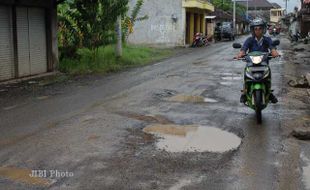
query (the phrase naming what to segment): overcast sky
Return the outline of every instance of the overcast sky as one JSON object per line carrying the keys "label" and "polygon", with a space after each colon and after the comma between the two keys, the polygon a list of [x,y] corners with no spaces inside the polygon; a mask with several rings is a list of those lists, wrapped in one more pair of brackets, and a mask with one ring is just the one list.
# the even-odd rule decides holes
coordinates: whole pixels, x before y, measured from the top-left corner
{"label": "overcast sky", "polygon": [[[300,0],[288,0],[288,12],[293,12],[295,6],[296,6],[300,8],[301,4],[300,6]],[[270,2],[275,2],[277,3],[285,9],[285,1],[283,0],[267,0]]]}

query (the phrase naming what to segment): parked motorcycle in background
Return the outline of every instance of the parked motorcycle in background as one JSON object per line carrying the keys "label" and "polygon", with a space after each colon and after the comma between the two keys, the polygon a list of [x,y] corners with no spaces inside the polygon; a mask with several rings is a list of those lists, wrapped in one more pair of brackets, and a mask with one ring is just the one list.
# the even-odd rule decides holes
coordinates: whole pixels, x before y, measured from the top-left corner
{"label": "parked motorcycle in background", "polygon": [[300,32],[296,32],[295,34],[291,33],[290,36],[291,42],[298,42],[299,40],[300,38],[301,40],[301,36]]}
{"label": "parked motorcycle in background", "polygon": [[209,45],[209,42],[206,36],[205,36],[201,33],[196,33],[194,36],[193,40],[192,47],[200,47]]}

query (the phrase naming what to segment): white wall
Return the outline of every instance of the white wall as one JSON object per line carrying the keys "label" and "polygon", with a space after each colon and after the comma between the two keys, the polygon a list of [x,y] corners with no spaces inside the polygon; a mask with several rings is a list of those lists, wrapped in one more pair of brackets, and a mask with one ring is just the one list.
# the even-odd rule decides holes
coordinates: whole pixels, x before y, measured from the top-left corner
{"label": "white wall", "polygon": [[[128,39],[129,43],[134,44],[161,45],[160,46],[181,46],[185,44],[185,9],[182,8],[182,0],[145,0],[139,16],[147,15],[150,17],[146,20],[136,22],[134,27],[133,32]],[[137,0],[130,0],[130,6],[129,15],[131,15],[131,11],[135,4],[136,4]],[[177,18],[177,22],[173,22],[172,15],[174,14]]]}

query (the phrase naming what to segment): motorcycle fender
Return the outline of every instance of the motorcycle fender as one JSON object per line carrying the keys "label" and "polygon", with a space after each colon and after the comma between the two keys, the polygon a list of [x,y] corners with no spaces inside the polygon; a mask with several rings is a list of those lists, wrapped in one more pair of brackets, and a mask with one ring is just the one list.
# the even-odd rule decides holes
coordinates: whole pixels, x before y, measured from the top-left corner
{"label": "motorcycle fender", "polygon": [[[250,88],[250,92],[247,95],[249,101],[250,99],[251,106],[249,107],[253,107],[255,103],[254,102],[254,91],[258,90],[262,90],[264,95],[266,91],[264,90],[266,89],[265,84],[261,83],[255,83],[257,84],[252,84]],[[265,98],[263,95],[263,102],[265,105]]]}
{"label": "motorcycle fender", "polygon": [[264,85],[259,83],[255,83],[257,84],[254,84],[252,90],[264,90]]}
{"label": "motorcycle fender", "polygon": [[[251,87],[252,91],[251,95],[252,94],[253,95],[254,91],[257,90],[262,90],[263,94],[263,98],[262,96],[263,100],[263,104],[264,104],[266,103],[265,98],[265,94],[266,90],[264,89],[266,89],[265,84],[261,83],[255,83],[257,84],[253,84],[252,89]],[[254,98],[252,100],[253,106],[254,104]],[[251,96],[253,97],[254,97],[254,96]]]}

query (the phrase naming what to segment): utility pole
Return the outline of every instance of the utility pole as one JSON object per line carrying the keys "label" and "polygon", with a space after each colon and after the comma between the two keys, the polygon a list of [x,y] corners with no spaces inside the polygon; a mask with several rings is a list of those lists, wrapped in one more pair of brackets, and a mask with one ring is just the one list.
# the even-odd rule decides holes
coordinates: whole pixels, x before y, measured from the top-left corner
{"label": "utility pole", "polygon": [[116,57],[122,57],[122,31],[121,20],[121,16],[119,16],[117,20],[116,27],[117,42],[115,52],[116,50]]}
{"label": "utility pole", "polygon": [[236,31],[236,0],[233,0],[233,27],[235,33]]}
{"label": "utility pole", "polygon": [[286,3],[285,8],[285,15],[287,15],[287,8],[288,0],[285,0]]}
{"label": "utility pole", "polygon": [[249,0],[247,0],[247,5],[246,18],[248,21],[248,12]]}

